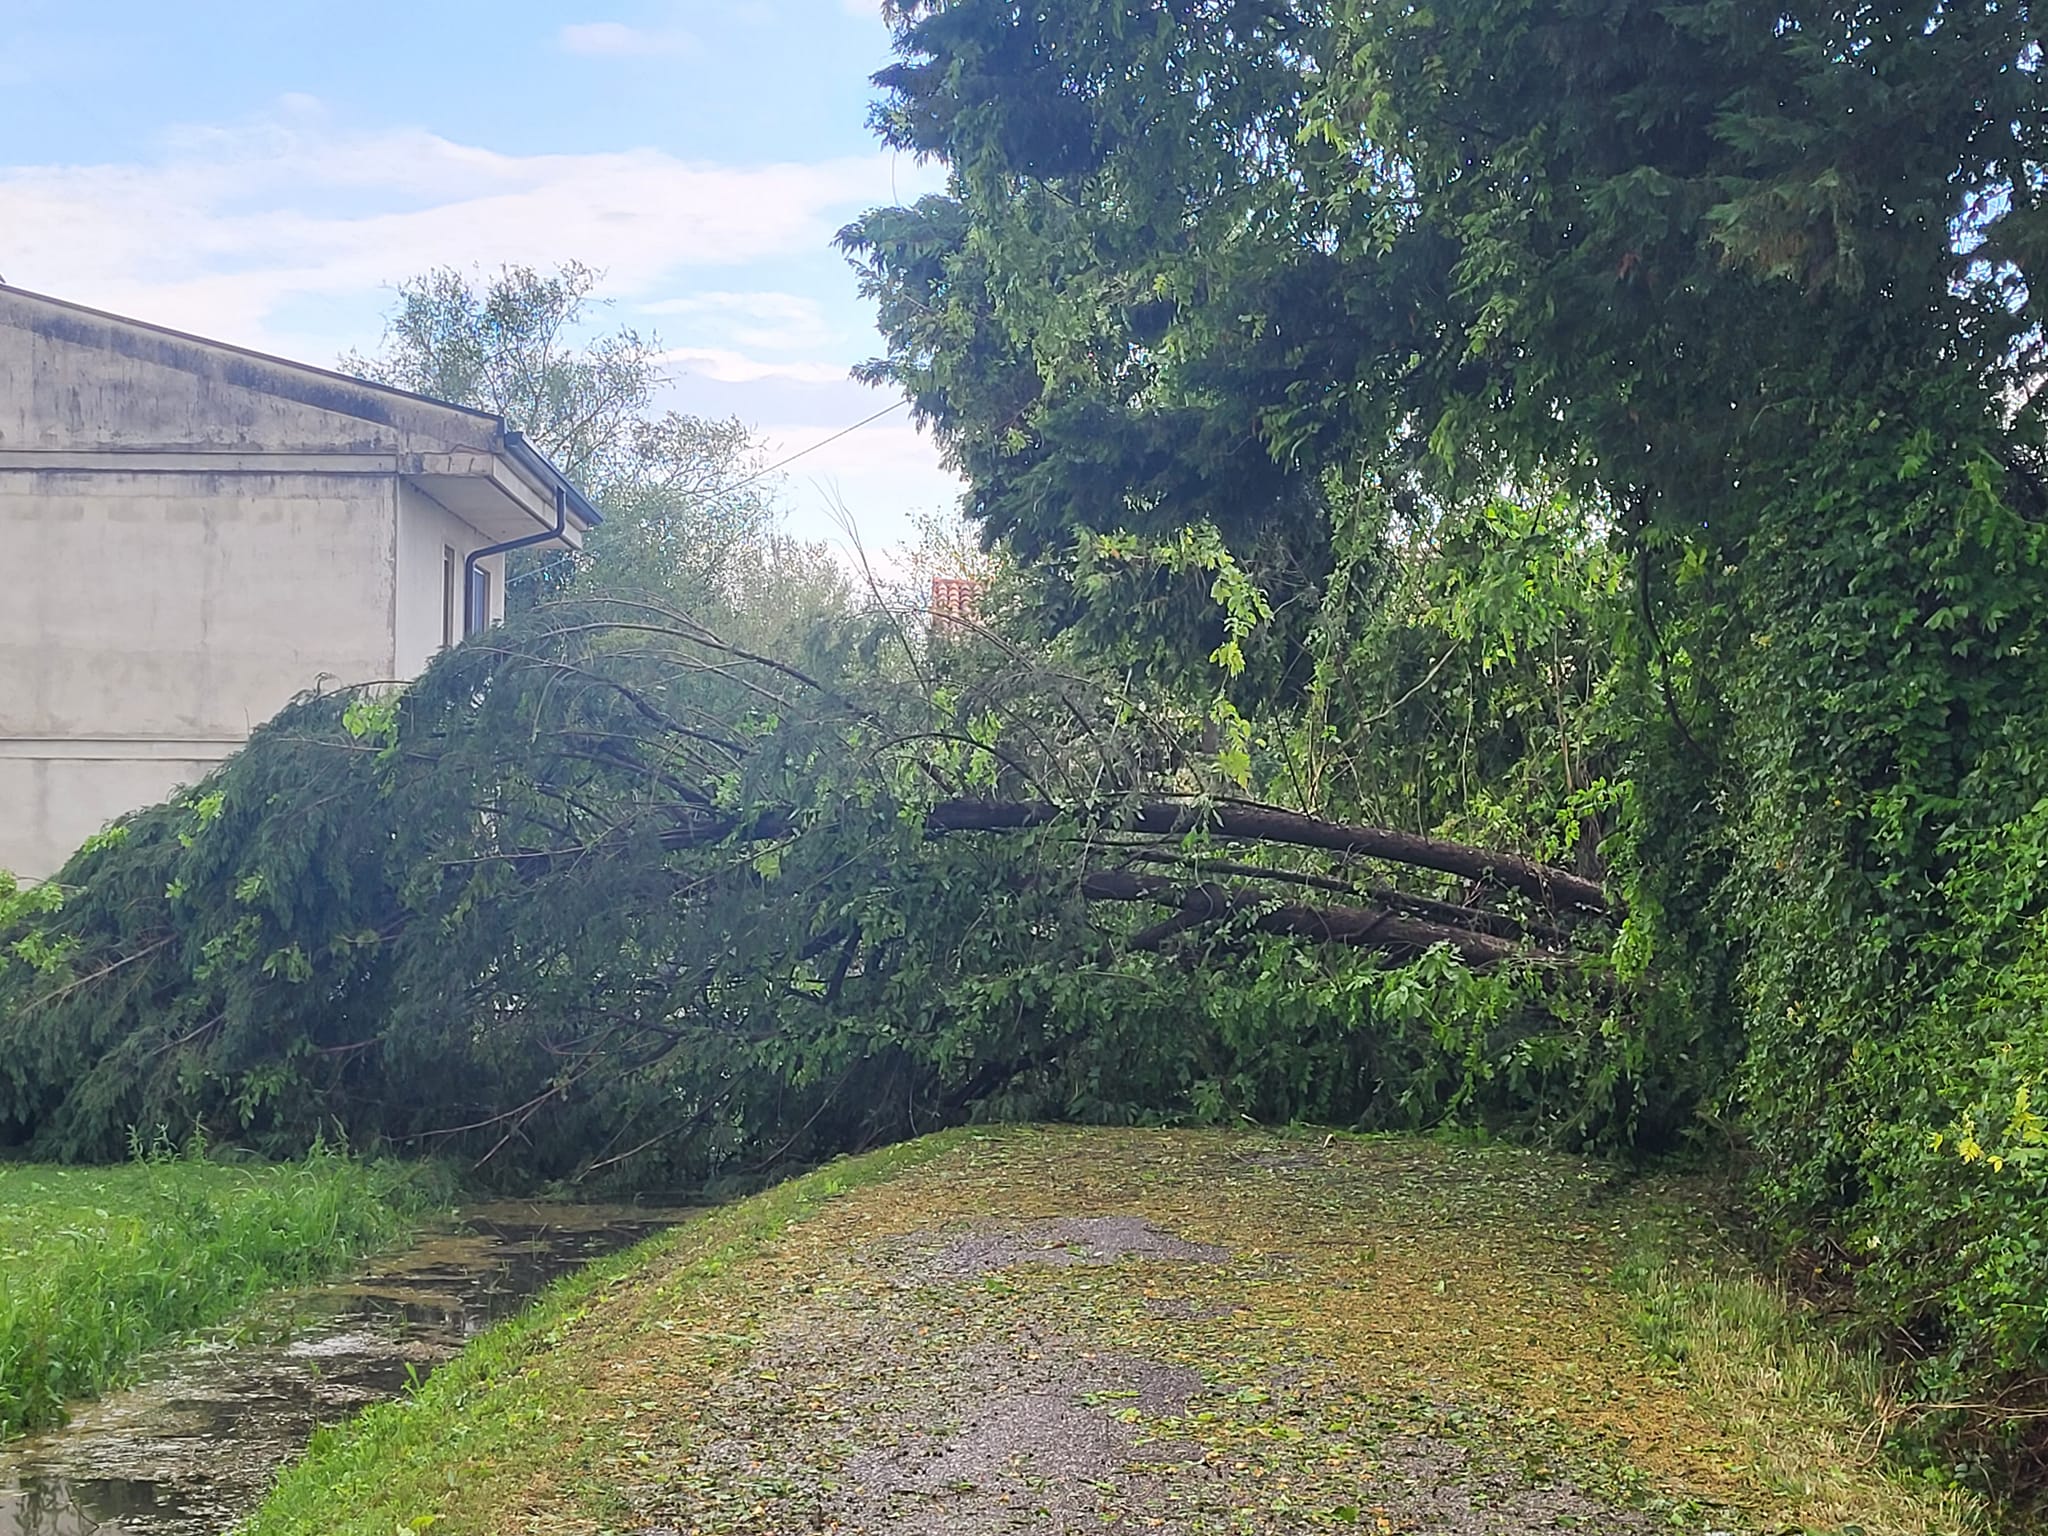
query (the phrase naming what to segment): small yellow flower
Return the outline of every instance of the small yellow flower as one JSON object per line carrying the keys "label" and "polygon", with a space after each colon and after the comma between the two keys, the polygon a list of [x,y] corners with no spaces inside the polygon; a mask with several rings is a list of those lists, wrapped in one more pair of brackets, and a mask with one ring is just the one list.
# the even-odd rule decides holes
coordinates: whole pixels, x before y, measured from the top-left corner
{"label": "small yellow flower", "polygon": [[1957,1143],[1957,1151],[1964,1161],[1971,1162],[1981,1159],[1984,1155],[1983,1149],[1972,1133],[1965,1133]]}

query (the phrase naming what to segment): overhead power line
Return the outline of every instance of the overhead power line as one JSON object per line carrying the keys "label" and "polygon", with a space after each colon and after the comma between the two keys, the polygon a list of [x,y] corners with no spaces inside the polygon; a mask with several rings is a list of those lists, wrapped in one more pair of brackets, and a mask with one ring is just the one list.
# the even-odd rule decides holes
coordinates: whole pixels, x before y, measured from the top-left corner
{"label": "overhead power line", "polygon": [[[730,495],[775,473],[785,467],[906,406],[910,402],[905,397],[825,437],[774,462],[739,481],[706,494],[706,501]],[[539,577],[574,558],[573,552],[533,569],[506,577],[506,585]]]}
{"label": "overhead power line", "polygon": [[728,495],[775,473],[790,464],[906,406],[910,402],[906,399],[901,399],[834,433],[769,465],[750,476],[713,494],[717,496]]}

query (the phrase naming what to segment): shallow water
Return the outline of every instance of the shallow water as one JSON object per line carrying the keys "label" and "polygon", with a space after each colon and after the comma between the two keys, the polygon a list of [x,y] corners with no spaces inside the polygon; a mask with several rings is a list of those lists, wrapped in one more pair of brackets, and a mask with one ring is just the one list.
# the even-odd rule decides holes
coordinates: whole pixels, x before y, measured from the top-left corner
{"label": "shallow water", "polygon": [[142,1384],[78,1408],[67,1426],[0,1447],[0,1536],[219,1536],[255,1510],[280,1466],[298,1453],[317,1427],[399,1394],[487,1326],[515,1312],[549,1280],[692,1214],[635,1207],[563,1206],[504,1203],[466,1210],[463,1231],[436,1235],[348,1280],[308,1292],[253,1337],[224,1337],[157,1357]]}

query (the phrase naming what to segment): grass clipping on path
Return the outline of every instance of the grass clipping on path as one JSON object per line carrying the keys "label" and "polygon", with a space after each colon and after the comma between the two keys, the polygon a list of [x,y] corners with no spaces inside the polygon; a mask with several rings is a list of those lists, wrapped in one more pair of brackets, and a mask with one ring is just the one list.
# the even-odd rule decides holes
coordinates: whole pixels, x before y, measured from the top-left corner
{"label": "grass clipping on path", "polygon": [[124,1377],[147,1350],[177,1335],[224,1320],[265,1292],[321,1279],[408,1232],[429,1201],[417,1173],[318,1153],[301,1163],[279,1166],[222,1165],[186,1158],[160,1158],[107,1169],[0,1164],[0,1438],[61,1421],[66,1402],[97,1394]]}
{"label": "grass clipping on path", "polygon": [[1733,1328],[1704,1291],[1679,1308],[1661,1279],[1623,1289],[1616,1271],[1648,1239],[1685,1228],[1671,1201],[1608,1192],[1604,1169],[1524,1152],[1400,1140],[1057,1129],[954,1132],[819,1171],[586,1273],[432,1379],[419,1395],[320,1436],[250,1528],[250,1536],[428,1529],[441,1533],[980,1533],[1101,1529],[1198,1533],[1346,1530],[1457,1533],[1843,1530],[1910,1536],[1978,1528],[1961,1500],[1901,1488],[1869,1464],[1852,1414],[1798,1395],[1734,1389],[1768,1376],[1768,1361],[1726,1362],[1769,1341]]}

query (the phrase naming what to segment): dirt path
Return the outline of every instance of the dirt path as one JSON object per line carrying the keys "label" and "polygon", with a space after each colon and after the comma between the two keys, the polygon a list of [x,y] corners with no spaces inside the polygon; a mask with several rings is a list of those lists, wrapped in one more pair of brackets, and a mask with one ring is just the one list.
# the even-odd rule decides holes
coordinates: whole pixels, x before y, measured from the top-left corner
{"label": "dirt path", "polygon": [[[445,1531],[864,1533],[885,1536],[1105,1530],[1232,1534],[1337,1529],[1458,1536],[1795,1529],[1815,1523],[1801,1496],[1641,1347],[1611,1273],[1627,1248],[1680,1217],[1643,1195],[1613,1196],[1600,1169],[1517,1152],[1422,1143],[1184,1133],[1051,1130],[958,1135],[882,1180],[834,1197],[792,1191],[748,1219],[743,1205],[555,1324],[532,1351],[510,1350],[499,1377],[450,1387],[452,1410],[429,1387],[411,1425],[393,1421],[306,1470],[333,1498],[384,1497],[359,1528],[385,1536],[411,1518]],[[357,1529],[289,1487],[260,1531]]]}

